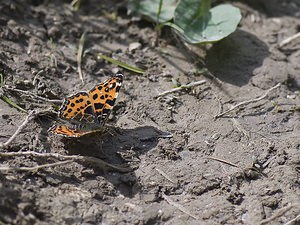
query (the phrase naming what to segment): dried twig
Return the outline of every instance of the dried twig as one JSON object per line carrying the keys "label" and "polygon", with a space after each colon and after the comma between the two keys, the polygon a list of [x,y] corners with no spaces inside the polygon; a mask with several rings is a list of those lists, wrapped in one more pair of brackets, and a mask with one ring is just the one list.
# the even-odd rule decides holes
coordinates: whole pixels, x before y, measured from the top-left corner
{"label": "dried twig", "polygon": [[9,91],[17,92],[22,94],[30,96],[30,97],[38,99],[44,101],[53,103],[57,103],[61,104],[63,102],[62,100],[52,99],[45,98],[37,95],[28,91],[23,90],[10,87],[9,87],[5,85],[4,87],[3,85],[3,89],[5,89]]}
{"label": "dried twig", "polygon": [[250,167],[243,168],[235,164],[225,160],[210,156],[209,156],[205,158],[215,160],[228,165],[231,166],[232,166],[239,169],[243,174],[244,178],[251,177],[254,175],[251,172],[253,171],[260,175],[266,176],[265,174],[260,171],[260,169],[256,168],[253,163]]}
{"label": "dried twig", "polygon": [[289,43],[295,39],[299,38],[300,36],[300,32],[296,33],[296,34],[289,37],[285,39],[281,42],[280,41],[279,47],[283,47],[285,45]]}
{"label": "dried twig", "polygon": [[9,167],[3,166],[5,167],[0,167],[0,171],[8,171],[36,171],[40,169],[48,168],[53,167],[70,163],[74,161],[75,160],[67,160],[63,161],[59,161],[59,162],[45,164],[32,167]]}
{"label": "dried twig", "polygon": [[49,110],[51,109],[45,109],[47,110],[35,111],[33,110],[29,112],[27,116],[23,122],[17,129],[13,135],[4,143],[0,143],[0,148],[3,148],[8,146],[21,132],[26,126],[28,123],[34,119],[39,115],[44,114],[51,111]]}
{"label": "dried twig", "polygon": [[198,220],[198,217],[194,215],[191,213],[181,205],[180,204],[175,202],[168,196],[163,193],[162,192],[162,197],[171,205],[178,209],[184,213],[197,220]]}
{"label": "dried twig", "polygon": [[205,81],[207,80],[200,80],[202,81],[191,82],[190,84],[184,85],[181,86],[170,90],[165,91],[155,96],[156,98],[161,97],[167,95],[171,93],[177,92],[184,89],[190,88],[201,85],[207,82]]}
{"label": "dried twig", "polygon": [[231,119],[233,123],[234,127],[236,127],[239,132],[241,132],[249,141],[250,136],[249,132],[246,131],[239,122],[239,120],[238,122],[235,118],[231,118]]}
{"label": "dried twig", "polygon": [[219,97],[213,92],[213,94],[217,100],[218,101],[218,105],[219,105],[217,114],[220,114],[222,112],[223,108],[222,102],[221,101]]}
{"label": "dried twig", "polygon": [[19,134],[25,127],[28,123],[36,117],[37,113],[34,111],[30,111],[29,113],[23,122],[18,128],[14,134],[4,143],[0,143],[0,147],[7,147]]}
{"label": "dried twig", "polygon": [[215,160],[228,165],[241,169],[243,169],[237,165],[225,160],[217,158],[212,156],[209,156],[205,158]]}
{"label": "dried twig", "polygon": [[81,66],[83,52],[83,48],[85,40],[85,33],[83,33],[80,38],[77,54],[77,69],[79,77],[79,78],[82,82],[83,83],[84,83],[83,78],[83,76]]}
{"label": "dried twig", "polygon": [[41,158],[54,158],[60,160],[64,160],[83,161],[91,163],[92,163],[100,167],[104,167],[106,166],[117,170],[121,172],[128,172],[132,170],[131,168],[125,167],[120,167],[106,162],[98,158],[93,157],[89,156],[73,155],[63,155],[56,153],[40,153],[32,151],[26,151],[24,152],[0,152],[0,157],[6,157],[25,156],[29,156]]}
{"label": "dried twig", "polygon": [[270,222],[275,220],[275,219],[280,217],[286,213],[288,211],[295,207],[295,205],[291,204],[290,204],[287,206],[282,208],[277,211],[270,217],[263,220],[259,222],[259,225],[270,224]]}
{"label": "dried twig", "polygon": [[161,175],[167,179],[169,181],[174,184],[176,184],[176,182],[171,179],[166,173],[161,170],[157,168],[155,170]]}
{"label": "dried twig", "polygon": [[280,83],[278,83],[278,84],[274,86],[265,92],[265,94],[257,98],[244,101],[237,104],[233,106],[229,109],[215,116],[215,118],[218,118],[226,114],[243,105],[248,105],[246,104],[257,102],[267,97],[270,92],[275,89],[279,87],[280,85]]}
{"label": "dried twig", "polygon": [[298,223],[300,219],[300,215],[299,213],[296,217],[284,224],[285,225],[297,224],[296,223],[297,221]]}

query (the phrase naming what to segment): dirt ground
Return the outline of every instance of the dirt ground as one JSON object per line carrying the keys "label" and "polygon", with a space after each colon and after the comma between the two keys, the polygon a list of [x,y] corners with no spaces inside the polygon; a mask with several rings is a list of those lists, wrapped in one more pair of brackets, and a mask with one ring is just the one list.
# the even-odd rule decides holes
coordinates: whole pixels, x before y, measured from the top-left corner
{"label": "dirt ground", "polygon": [[[124,74],[124,81],[118,101],[108,122],[109,132],[77,140],[70,140],[48,135],[47,131],[56,118],[40,115],[27,124],[20,134],[0,152],[19,152],[58,153],[64,155],[79,155],[96,157],[114,165],[133,168],[131,172],[121,172],[80,161],[34,171],[7,171],[0,169],[0,224],[208,224],[300,224],[300,218],[300,65],[300,37],[282,44],[285,39],[296,34],[300,28],[300,0],[282,0],[232,1],[234,5],[241,9],[242,19],[237,31],[225,39],[215,44],[195,47],[186,45],[168,28],[164,28],[160,36],[158,46],[154,45],[156,36],[154,24],[127,16],[126,1],[82,1],[79,11],[75,12],[68,1],[35,0],[17,1],[8,0],[0,2],[0,71],[7,86],[23,90],[48,99],[62,99],[70,94],[89,89],[112,75],[117,66],[96,58],[95,53],[100,53],[144,69],[143,75],[119,68]],[[0,100],[0,143],[6,142],[26,118],[26,114]],[[0,96],[6,96],[28,111],[52,109],[54,104],[17,92],[2,88]],[[54,158],[28,156],[0,157],[1,167],[30,167],[57,162]],[[81,83],[77,71],[77,52],[80,36],[86,32],[82,65],[85,84]],[[183,84],[205,80],[204,84],[157,98],[158,93],[174,88],[174,81]],[[262,96],[258,101],[248,102],[216,119],[216,115],[243,101],[254,100]],[[142,44],[133,50],[128,48],[135,42]],[[265,95],[268,90],[278,84],[282,84],[273,89]]]}

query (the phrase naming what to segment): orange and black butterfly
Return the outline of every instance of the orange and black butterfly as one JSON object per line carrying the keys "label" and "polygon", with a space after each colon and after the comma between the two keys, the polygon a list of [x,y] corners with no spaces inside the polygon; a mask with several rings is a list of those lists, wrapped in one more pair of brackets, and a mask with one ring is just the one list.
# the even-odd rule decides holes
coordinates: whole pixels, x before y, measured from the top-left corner
{"label": "orange and black butterfly", "polygon": [[69,124],[69,126],[65,125],[55,124],[49,128],[48,132],[60,135],[66,137],[79,137],[83,136],[87,134],[93,133],[102,129],[112,110],[119,93],[123,80],[123,74],[117,73],[112,77],[104,82],[97,85],[88,92],[80,92],[71,96],[67,97],[59,110],[58,115],[59,118]]}

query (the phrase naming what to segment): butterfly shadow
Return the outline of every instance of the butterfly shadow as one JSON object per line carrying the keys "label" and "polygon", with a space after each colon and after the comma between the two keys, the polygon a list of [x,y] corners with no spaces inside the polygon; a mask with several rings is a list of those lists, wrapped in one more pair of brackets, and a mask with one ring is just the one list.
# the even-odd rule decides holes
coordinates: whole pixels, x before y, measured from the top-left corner
{"label": "butterfly shadow", "polygon": [[157,144],[160,138],[169,138],[173,136],[170,133],[164,132],[152,126],[145,126],[132,129],[123,129],[110,127],[103,133],[96,133],[78,138],[63,138],[62,141],[65,150],[71,155],[78,155],[97,158],[109,164],[126,170],[122,171],[117,168],[106,167],[102,168],[96,165],[84,162],[88,166],[93,168],[95,174],[86,176],[87,179],[95,179],[95,175],[99,175],[104,176],[106,180],[107,180],[124,195],[131,196],[135,193],[138,186],[138,182],[134,172],[134,169],[138,167],[140,161],[139,156],[154,148]]}

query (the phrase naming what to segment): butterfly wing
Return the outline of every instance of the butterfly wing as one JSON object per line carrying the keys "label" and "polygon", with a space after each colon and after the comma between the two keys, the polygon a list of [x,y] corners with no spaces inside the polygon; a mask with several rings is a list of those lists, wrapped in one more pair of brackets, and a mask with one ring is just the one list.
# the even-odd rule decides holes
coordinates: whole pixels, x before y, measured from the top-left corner
{"label": "butterfly wing", "polygon": [[95,117],[95,121],[101,125],[104,125],[109,116],[117,98],[122,84],[123,79],[123,75],[121,73],[117,73],[116,75],[102,83],[97,85],[89,92],[89,96]]}
{"label": "butterfly wing", "polygon": [[89,98],[89,94],[86,92],[80,92],[76,94],[68,97],[67,97],[61,107],[58,114],[58,117],[64,119],[76,121],[89,122],[93,122],[94,120],[94,112]]}
{"label": "butterfly wing", "polygon": [[89,132],[79,130],[75,129],[72,129],[64,125],[60,125],[54,124],[53,126],[49,128],[48,132],[56,134],[61,136],[70,138],[73,137],[80,137],[85,135],[89,133]]}

